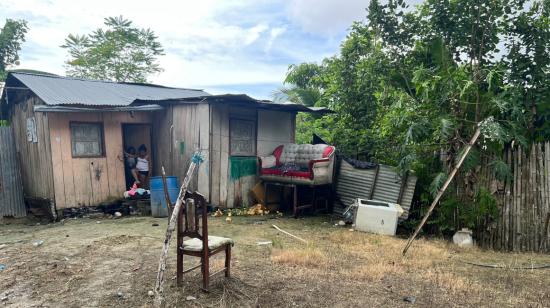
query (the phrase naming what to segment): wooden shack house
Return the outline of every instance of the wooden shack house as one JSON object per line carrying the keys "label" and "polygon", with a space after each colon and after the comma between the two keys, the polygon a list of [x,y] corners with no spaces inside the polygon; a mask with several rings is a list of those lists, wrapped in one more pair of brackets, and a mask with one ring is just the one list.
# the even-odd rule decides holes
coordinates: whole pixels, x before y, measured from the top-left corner
{"label": "wooden shack house", "polygon": [[313,112],[313,110],[298,104],[281,104],[254,99],[245,95],[211,95],[201,90],[165,87],[151,84],[123,83],[79,79],[48,75],[24,73],[9,73],[1,99],[1,117],[9,122],[13,128],[25,199],[29,201],[47,203],[59,211],[65,208],[93,206],[121,198],[130,185],[125,175],[123,149],[144,144],[150,149],[153,171],[153,175],[160,175],[161,166],[165,166],[168,174],[183,178],[193,152],[199,149],[205,159],[192,186],[206,196],[211,204],[228,208],[248,203],[248,192],[257,181],[256,158],[271,153],[276,146],[294,142],[295,118],[296,112]]}

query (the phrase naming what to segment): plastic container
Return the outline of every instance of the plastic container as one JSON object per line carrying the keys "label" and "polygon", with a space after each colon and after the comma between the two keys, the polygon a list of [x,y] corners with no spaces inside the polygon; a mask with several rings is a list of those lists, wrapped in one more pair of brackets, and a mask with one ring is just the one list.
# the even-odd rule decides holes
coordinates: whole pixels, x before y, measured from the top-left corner
{"label": "plastic container", "polygon": [[[168,209],[165,197],[163,184],[162,177],[158,177],[152,177],[150,180],[150,188],[151,194],[150,199],[151,209],[151,213],[153,217],[168,217]],[[167,176],[166,179],[168,191],[172,204],[175,204],[179,193],[179,188],[177,178],[176,176]]]}
{"label": "plastic container", "polygon": [[396,204],[374,200],[366,200],[357,198],[355,201],[356,208],[355,223],[355,229],[359,231],[368,232],[386,235],[395,235],[399,216],[400,216],[400,207]]}

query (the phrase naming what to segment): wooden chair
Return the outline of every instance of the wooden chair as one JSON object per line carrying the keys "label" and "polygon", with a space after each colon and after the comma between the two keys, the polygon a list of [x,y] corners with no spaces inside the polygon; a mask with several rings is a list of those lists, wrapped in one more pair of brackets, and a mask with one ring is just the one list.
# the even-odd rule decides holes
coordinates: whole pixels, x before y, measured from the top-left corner
{"label": "wooden chair", "polygon": [[[181,287],[182,283],[183,274],[201,267],[203,282],[202,290],[209,292],[209,278],[219,273],[225,272],[225,277],[230,277],[230,268],[231,248],[234,244],[233,240],[229,238],[208,235],[207,210],[205,198],[197,192],[193,193],[187,192],[184,207],[179,213],[177,225],[177,285]],[[209,263],[210,257],[225,250],[225,264],[224,268],[214,273],[210,274]],[[200,264],[184,271],[183,266],[183,256],[186,255],[202,258]],[[184,241],[184,237],[189,237],[190,239]]]}

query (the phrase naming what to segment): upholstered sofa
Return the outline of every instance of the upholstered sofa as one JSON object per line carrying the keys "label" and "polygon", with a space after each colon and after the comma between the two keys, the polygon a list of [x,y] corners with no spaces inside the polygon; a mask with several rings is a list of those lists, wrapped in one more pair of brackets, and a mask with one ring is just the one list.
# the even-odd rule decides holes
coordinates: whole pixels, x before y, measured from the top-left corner
{"label": "upholstered sofa", "polygon": [[260,178],[265,181],[278,182],[307,185],[322,185],[331,184],[333,180],[333,169],[335,152],[335,148],[332,146],[321,144],[314,145],[310,144],[288,144],[279,146],[274,150],[272,155],[259,158],[260,174]]}

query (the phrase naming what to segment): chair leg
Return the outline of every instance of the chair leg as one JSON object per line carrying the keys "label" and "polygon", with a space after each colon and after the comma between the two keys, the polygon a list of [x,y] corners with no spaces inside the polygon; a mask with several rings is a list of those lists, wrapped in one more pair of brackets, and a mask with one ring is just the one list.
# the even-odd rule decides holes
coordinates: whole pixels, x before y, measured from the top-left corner
{"label": "chair leg", "polygon": [[183,270],[183,251],[179,248],[181,247],[177,247],[177,286],[180,287],[182,286]]}
{"label": "chair leg", "polygon": [[205,292],[209,292],[209,280],[210,276],[209,267],[209,258],[207,257],[202,257],[201,259],[202,265],[203,285],[203,289]]}
{"label": "chair leg", "polygon": [[226,245],[225,252],[225,277],[230,277],[230,271],[231,263],[230,265],[231,253],[231,245]]}

